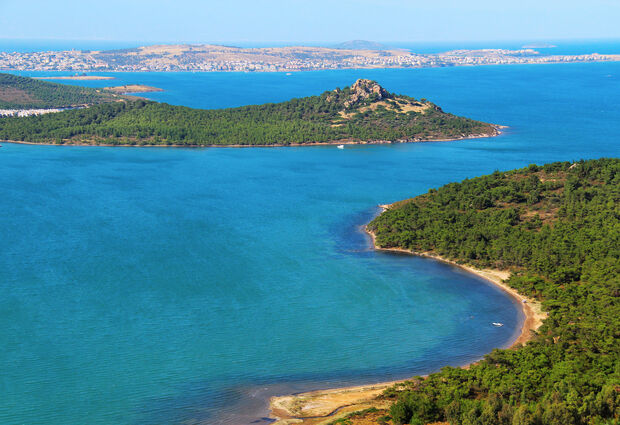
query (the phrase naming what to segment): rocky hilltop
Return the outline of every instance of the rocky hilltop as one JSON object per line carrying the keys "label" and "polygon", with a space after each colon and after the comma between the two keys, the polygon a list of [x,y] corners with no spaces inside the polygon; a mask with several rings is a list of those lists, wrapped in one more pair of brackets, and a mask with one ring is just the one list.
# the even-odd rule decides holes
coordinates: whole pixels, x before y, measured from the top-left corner
{"label": "rocky hilltop", "polygon": [[353,117],[366,116],[373,113],[379,113],[386,112],[394,114],[398,117],[409,113],[414,114],[420,114],[431,110],[439,113],[443,113],[440,107],[426,100],[417,100],[411,97],[402,95],[397,95],[388,91],[375,81],[366,79],[359,79],[351,86],[341,90],[337,89],[328,94],[326,99],[328,103],[332,103],[339,107],[338,115],[332,120],[332,124],[336,126],[348,123]]}
{"label": "rocky hilltop", "polygon": [[384,88],[374,81],[366,79],[358,79],[350,88],[350,92],[348,95],[348,99],[344,101],[345,107],[350,107],[357,104],[361,101],[364,101],[372,98],[374,100],[381,100],[392,97]]}

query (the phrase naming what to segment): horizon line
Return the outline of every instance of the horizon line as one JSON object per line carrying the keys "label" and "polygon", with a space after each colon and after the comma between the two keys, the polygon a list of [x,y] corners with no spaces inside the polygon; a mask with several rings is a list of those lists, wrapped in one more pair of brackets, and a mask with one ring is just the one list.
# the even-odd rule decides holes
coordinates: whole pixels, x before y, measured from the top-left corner
{"label": "horizon line", "polygon": [[86,38],[30,37],[4,37],[0,36],[0,40],[13,41],[69,41],[92,42],[126,43],[168,44],[220,44],[241,43],[264,44],[272,43],[281,44],[298,44],[296,45],[327,43],[339,44],[347,42],[356,41],[383,43],[441,44],[444,43],[459,43],[512,42],[531,42],[535,41],[539,42],[568,41],[620,41],[620,35],[616,37],[559,37],[537,38],[509,38],[487,39],[462,39],[458,40],[452,39],[430,40],[383,40],[359,38],[343,40],[307,40],[303,41],[299,40],[292,41],[286,40],[218,40],[208,41],[186,40],[172,41],[174,40],[126,40],[120,39]]}

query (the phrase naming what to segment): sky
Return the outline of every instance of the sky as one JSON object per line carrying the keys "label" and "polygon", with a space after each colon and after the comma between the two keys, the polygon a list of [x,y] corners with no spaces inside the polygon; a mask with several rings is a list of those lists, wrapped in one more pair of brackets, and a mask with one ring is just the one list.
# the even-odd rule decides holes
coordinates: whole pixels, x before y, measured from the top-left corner
{"label": "sky", "polygon": [[506,40],[547,40],[597,38],[620,38],[620,0],[332,0],[98,0],[0,0],[0,38],[35,39],[134,41],[140,43],[161,42],[215,43],[238,42],[335,42],[358,39],[378,41],[420,42]]}

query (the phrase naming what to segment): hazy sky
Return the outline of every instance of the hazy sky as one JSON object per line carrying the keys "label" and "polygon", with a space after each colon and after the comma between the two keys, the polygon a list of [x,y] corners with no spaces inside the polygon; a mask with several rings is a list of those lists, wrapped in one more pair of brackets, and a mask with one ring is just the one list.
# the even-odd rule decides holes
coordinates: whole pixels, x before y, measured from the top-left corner
{"label": "hazy sky", "polygon": [[522,40],[576,38],[620,38],[620,0],[353,0],[106,0],[102,1],[80,0],[0,0],[0,38],[36,38],[137,41],[142,42],[269,42],[328,42],[356,39],[383,41]]}

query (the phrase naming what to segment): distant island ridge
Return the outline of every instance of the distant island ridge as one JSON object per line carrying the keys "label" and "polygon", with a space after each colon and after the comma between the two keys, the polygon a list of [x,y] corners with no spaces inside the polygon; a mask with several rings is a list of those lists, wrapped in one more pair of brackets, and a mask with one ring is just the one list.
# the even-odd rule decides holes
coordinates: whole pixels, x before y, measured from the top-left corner
{"label": "distant island ridge", "polygon": [[296,99],[276,104],[272,103],[216,110],[203,110],[171,105],[124,96],[118,93],[158,90],[148,86],[124,86],[108,89],[96,89],[62,85],[6,74],[0,74],[0,106],[14,111],[26,107],[73,108],[59,112],[55,108],[46,115],[36,110],[26,116],[15,117],[16,113],[5,113],[8,117],[0,118],[0,139],[24,143],[75,145],[144,146],[229,146],[234,147],[257,146],[295,146],[306,145],[440,141],[497,136],[501,131],[499,126],[449,114],[428,100],[390,93],[375,81],[360,79],[349,87],[324,92],[320,95]]}
{"label": "distant island ridge", "polygon": [[341,43],[332,47],[339,49],[352,50],[375,50],[379,51],[388,50],[399,50],[408,51],[405,49],[398,49],[381,43],[365,40],[353,40]]}
{"label": "distant island ridge", "polygon": [[533,43],[527,44],[522,46],[522,48],[528,49],[547,48],[554,48],[558,46],[549,43],[545,43],[543,42],[541,43]]}
{"label": "distant island ridge", "polygon": [[619,61],[620,54],[602,54],[594,53],[575,55],[554,55],[542,54],[535,49],[551,46],[532,44],[518,50],[498,49],[455,50],[440,53],[422,54],[365,40],[353,40],[330,47],[302,46],[249,48],[208,44],[190,44],[154,45],[112,50],[82,50],[27,52],[0,52],[0,70],[71,71],[129,71],[133,72],[152,71],[195,71],[208,72],[217,71],[268,72],[285,72],[332,69],[413,68],[483,65]]}

